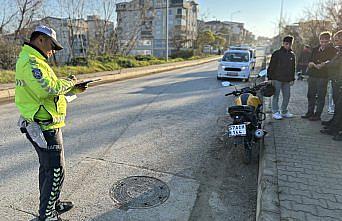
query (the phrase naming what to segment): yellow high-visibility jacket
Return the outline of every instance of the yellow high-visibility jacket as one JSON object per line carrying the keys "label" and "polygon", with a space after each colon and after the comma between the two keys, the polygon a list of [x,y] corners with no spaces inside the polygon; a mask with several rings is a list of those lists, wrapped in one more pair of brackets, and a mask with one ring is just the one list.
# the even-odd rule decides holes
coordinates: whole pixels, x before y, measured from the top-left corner
{"label": "yellow high-visibility jacket", "polygon": [[15,79],[16,83],[15,94],[15,103],[18,108],[20,113],[26,120],[30,122],[38,120],[40,122],[51,121],[51,123],[45,124],[40,124],[42,130],[47,130],[59,128],[65,126],[65,120],[67,104],[64,95],[74,88],[75,82],[70,79],[58,79],[54,72],[47,62],[47,58],[38,49],[31,45],[26,43],[23,47],[16,64],[16,70]]}

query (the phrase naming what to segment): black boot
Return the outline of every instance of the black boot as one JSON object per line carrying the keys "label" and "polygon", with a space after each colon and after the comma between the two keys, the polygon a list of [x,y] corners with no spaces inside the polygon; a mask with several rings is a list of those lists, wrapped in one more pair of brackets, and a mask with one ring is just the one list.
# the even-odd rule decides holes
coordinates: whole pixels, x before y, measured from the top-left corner
{"label": "black boot", "polygon": [[320,121],[321,120],[320,116],[322,115],[318,113],[315,113],[313,116],[309,117],[309,120],[312,121]]}
{"label": "black boot", "polygon": [[43,217],[39,217],[39,221],[66,221],[59,217],[58,213],[55,211],[54,211],[52,216],[51,214],[48,218],[47,216]]}
{"label": "black boot", "polygon": [[60,214],[61,214],[66,212],[70,210],[74,207],[74,204],[70,201],[57,201],[55,205],[55,209],[59,215]]}
{"label": "black boot", "polygon": [[320,132],[323,134],[331,135],[334,136],[338,134],[338,132],[329,128],[325,129],[321,129]]}
{"label": "black boot", "polygon": [[333,140],[338,141],[342,141],[342,133],[341,130],[338,134],[333,137]]}
{"label": "black boot", "polygon": [[323,121],[320,123],[324,126],[330,126],[333,121],[331,120],[327,120],[329,121]]}
{"label": "black boot", "polygon": [[314,115],[313,113],[307,112],[306,114],[301,116],[301,118],[306,119],[308,119]]}

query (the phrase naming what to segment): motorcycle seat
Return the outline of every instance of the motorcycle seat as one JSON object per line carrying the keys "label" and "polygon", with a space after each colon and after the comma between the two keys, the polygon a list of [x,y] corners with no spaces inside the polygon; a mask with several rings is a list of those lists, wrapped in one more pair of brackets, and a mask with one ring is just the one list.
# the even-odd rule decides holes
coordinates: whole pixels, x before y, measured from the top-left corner
{"label": "motorcycle seat", "polygon": [[236,106],[232,106],[228,108],[229,115],[230,114],[252,113],[255,111],[255,108],[251,106],[247,105],[238,105]]}

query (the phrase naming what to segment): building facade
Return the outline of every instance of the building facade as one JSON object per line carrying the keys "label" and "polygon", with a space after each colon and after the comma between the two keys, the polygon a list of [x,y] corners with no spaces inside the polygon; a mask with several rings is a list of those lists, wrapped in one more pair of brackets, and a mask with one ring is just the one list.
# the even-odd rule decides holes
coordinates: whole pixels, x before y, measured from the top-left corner
{"label": "building facade", "polygon": [[[19,38],[22,41],[27,40],[30,34],[36,26],[40,25],[44,25],[48,26],[52,28],[56,31],[58,41],[60,42],[64,49],[56,53],[56,58],[57,62],[63,64],[71,62],[73,58],[80,58],[87,57],[90,49],[92,48],[99,51],[104,51],[106,43],[114,33],[114,23],[110,21],[106,21],[102,20],[99,16],[94,15],[86,17],[88,19],[74,19],[50,17],[46,17],[42,19],[33,21],[31,22],[30,27],[25,29],[26,30],[21,30]],[[8,34],[9,38],[15,34]],[[94,45],[95,41],[98,45]]]}
{"label": "building facade", "polygon": [[119,48],[123,54],[129,54],[138,55],[136,54],[153,55],[159,57],[164,57],[166,54],[166,41],[167,37],[166,30],[166,20],[168,16],[168,38],[169,54],[178,50],[192,48],[197,37],[197,27],[198,5],[195,1],[183,0],[168,0],[168,12],[166,12],[166,0],[134,0],[129,2],[120,3],[116,5],[117,19],[117,35],[119,42]]}
{"label": "building facade", "polygon": [[255,37],[252,32],[251,32],[244,28],[244,23],[228,21],[219,21],[215,20],[217,21],[199,21],[199,26],[201,31],[205,31],[209,30],[215,34],[221,36],[225,38],[228,45],[233,45],[248,44],[252,41],[253,41]]}

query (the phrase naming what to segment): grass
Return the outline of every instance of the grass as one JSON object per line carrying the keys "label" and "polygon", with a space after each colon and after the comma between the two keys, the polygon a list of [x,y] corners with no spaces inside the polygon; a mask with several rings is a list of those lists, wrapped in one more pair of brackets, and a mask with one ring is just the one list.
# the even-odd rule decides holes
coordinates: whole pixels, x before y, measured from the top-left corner
{"label": "grass", "polygon": [[[125,57],[121,56],[119,57],[108,58],[102,59],[104,58],[99,58],[92,60],[88,61],[88,66],[67,66],[53,67],[55,73],[60,77],[64,77],[72,74],[77,75],[91,73],[106,71],[112,71],[127,68],[142,67],[151,65],[162,64],[167,63],[166,60],[153,57],[147,58],[149,59],[141,58],[137,57],[138,61],[135,56],[129,56]],[[15,81],[15,71],[9,70],[0,70],[0,84],[7,83],[11,83]],[[193,57],[186,59],[181,58],[169,59],[168,63],[177,62],[188,60],[193,60],[203,58],[199,56],[193,56]]]}
{"label": "grass", "polygon": [[0,82],[1,84],[5,83],[9,83],[14,82],[14,80],[15,72],[10,70],[0,70]]}

